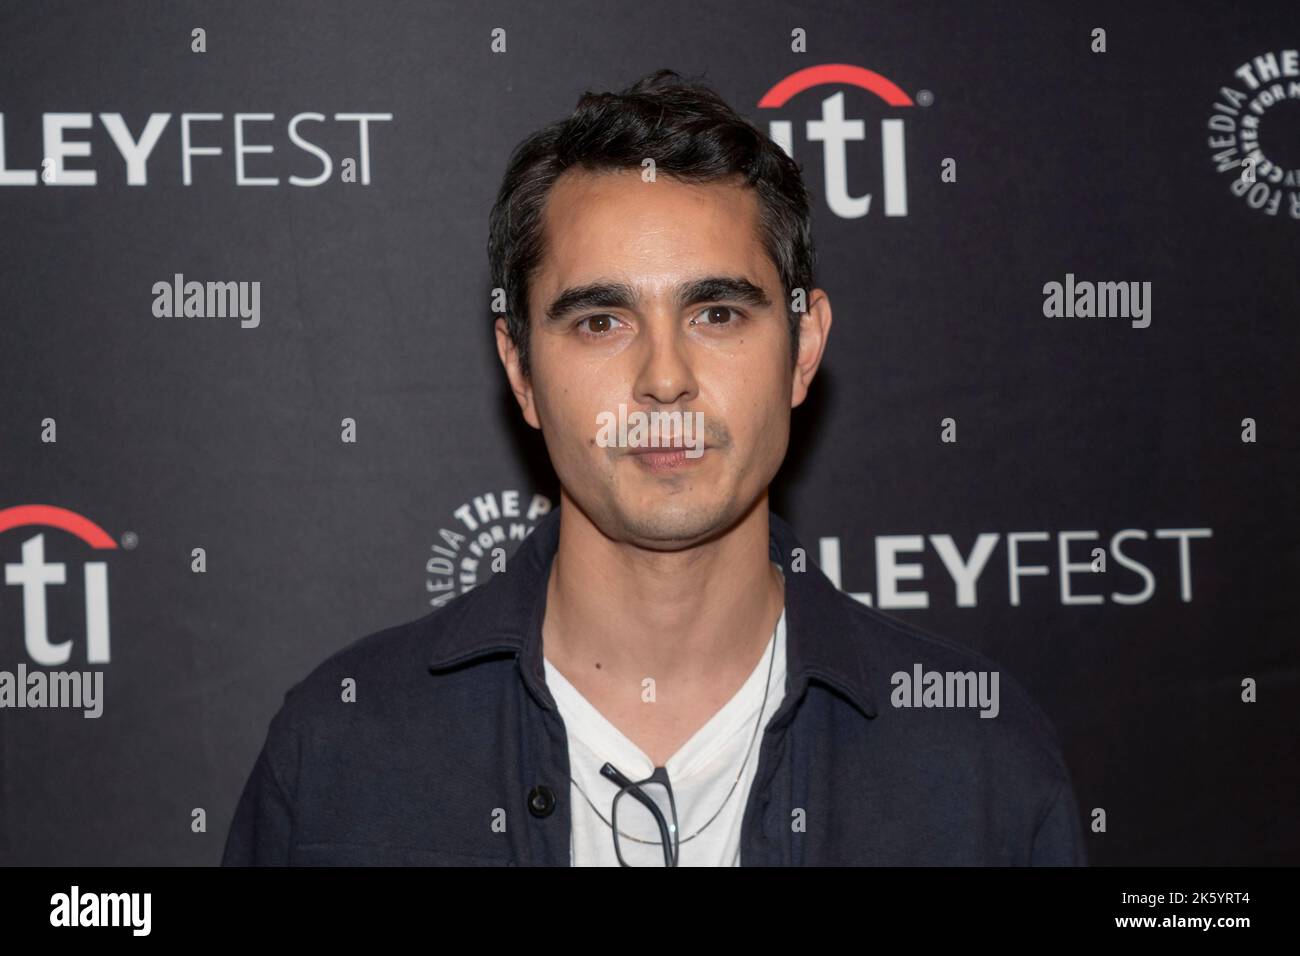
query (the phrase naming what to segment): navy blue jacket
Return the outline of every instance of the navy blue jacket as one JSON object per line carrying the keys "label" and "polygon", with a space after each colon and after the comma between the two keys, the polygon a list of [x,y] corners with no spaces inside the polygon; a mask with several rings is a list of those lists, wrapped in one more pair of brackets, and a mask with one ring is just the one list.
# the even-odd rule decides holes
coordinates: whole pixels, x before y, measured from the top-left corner
{"label": "navy blue jacket", "polygon": [[[544,679],[541,637],[548,573],[559,535],[559,510],[544,516],[510,559],[507,571],[418,620],[369,635],[332,656],[287,692],[240,798],[226,844],[222,865],[570,865],[570,790],[566,729]],[[1018,684],[1001,672],[998,716],[982,718],[978,707],[894,707],[894,673],[997,670],[989,658],[889,617],[840,592],[807,557],[804,571],[794,571],[798,542],[785,521],[771,514],[771,557],[786,570],[787,674],[785,699],[762,733],[756,773],[742,820],[740,865],[1085,865],[1086,855],[1071,779],[1051,723]],[[343,681],[355,680],[355,702],[343,701]]]}

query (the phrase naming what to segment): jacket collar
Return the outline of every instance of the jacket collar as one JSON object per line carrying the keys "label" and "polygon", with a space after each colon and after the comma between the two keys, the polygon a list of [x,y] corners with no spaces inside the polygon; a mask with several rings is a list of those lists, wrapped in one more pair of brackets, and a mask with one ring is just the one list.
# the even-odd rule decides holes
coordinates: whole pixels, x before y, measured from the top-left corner
{"label": "jacket collar", "polygon": [[[785,521],[769,510],[770,558],[781,566],[785,575],[787,677],[786,698],[769,726],[777,726],[789,719],[811,680],[826,684],[849,700],[865,717],[877,716],[867,657],[869,639],[853,598],[840,592],[818,569]],[[542,518],[512,556],[505,572],[452,602],[429,666],[432,671],[451,669],[485,657],[506,654],[518,654],[521,676],[530,693],[549,711],[557,707],[545,681],[542,650],[542,632],[550,568],[559,540],[560,512],[558,508]],[[802,572],[794,570],[794,555],[801,555]]]}

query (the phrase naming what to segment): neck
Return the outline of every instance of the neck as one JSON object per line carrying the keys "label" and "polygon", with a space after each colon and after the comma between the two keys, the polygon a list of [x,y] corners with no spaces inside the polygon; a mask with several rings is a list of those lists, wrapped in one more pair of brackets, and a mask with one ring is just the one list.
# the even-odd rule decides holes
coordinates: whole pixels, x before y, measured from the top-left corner
{"label": "neck", "polygon": [[689,710],[700,700],[706,710],[727,688],[732,694],[754,667],[772,635],[784,603],[784,582],[769,558],[768,496],[766,492],[736,524],[715,538],[677,551],[656,551],[610,539],[575,505],[562,496],[559,541],[549,577],[543,635],[544,654],[551,663],[590,695],[642,693],[645,678],[653,678],[658,702]]}

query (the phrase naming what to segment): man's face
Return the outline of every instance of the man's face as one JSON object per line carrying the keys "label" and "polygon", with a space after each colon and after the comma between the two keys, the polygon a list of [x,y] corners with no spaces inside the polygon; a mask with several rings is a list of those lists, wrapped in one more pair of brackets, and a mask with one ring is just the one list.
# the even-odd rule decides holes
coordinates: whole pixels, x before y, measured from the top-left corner
{"label": "man's face", "polygon": [[[610,538],[664,551],[684,547],[726,530],[743,516],[768,486],[787,452],[790,408],[802,401],[813,369],[791,369],[787,308],[779,276],[760,243],[758,199],[754,191],[728,182],[690,186],[664,175],[645,183],[637,169],[597,174],[570,169],[554,185],[544,214],[545,254],[530,288],[530,380],[521,377],[499,321],[498,345],[526,419],[543,432],[551,460],[567,496]],[[702,456],[683,455],[680,440],[673,461],[639,447],[601,447],[601,413],[618,420],[620,403],[628,412],[703,412]],[[819,359],[825,331],[814,345]]]}

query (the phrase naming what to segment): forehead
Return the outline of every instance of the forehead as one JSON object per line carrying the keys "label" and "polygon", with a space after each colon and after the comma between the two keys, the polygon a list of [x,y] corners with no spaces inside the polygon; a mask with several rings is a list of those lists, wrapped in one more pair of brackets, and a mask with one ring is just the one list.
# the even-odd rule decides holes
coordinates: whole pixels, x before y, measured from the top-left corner
{"label": "forehead", "polygon": [[704,184],[686,184],[660,173],[655,182],[643,182],[639,168],[595,173],[574,168],[565,172],[552,187],[543,216],[544,252],[533,284],[534,302],[565,287],[601,279],[619,279],[655,295],[691,275],[743,275],[766,289],[779,284],[779,277],[761,242],[758,195],[738,178]]}

